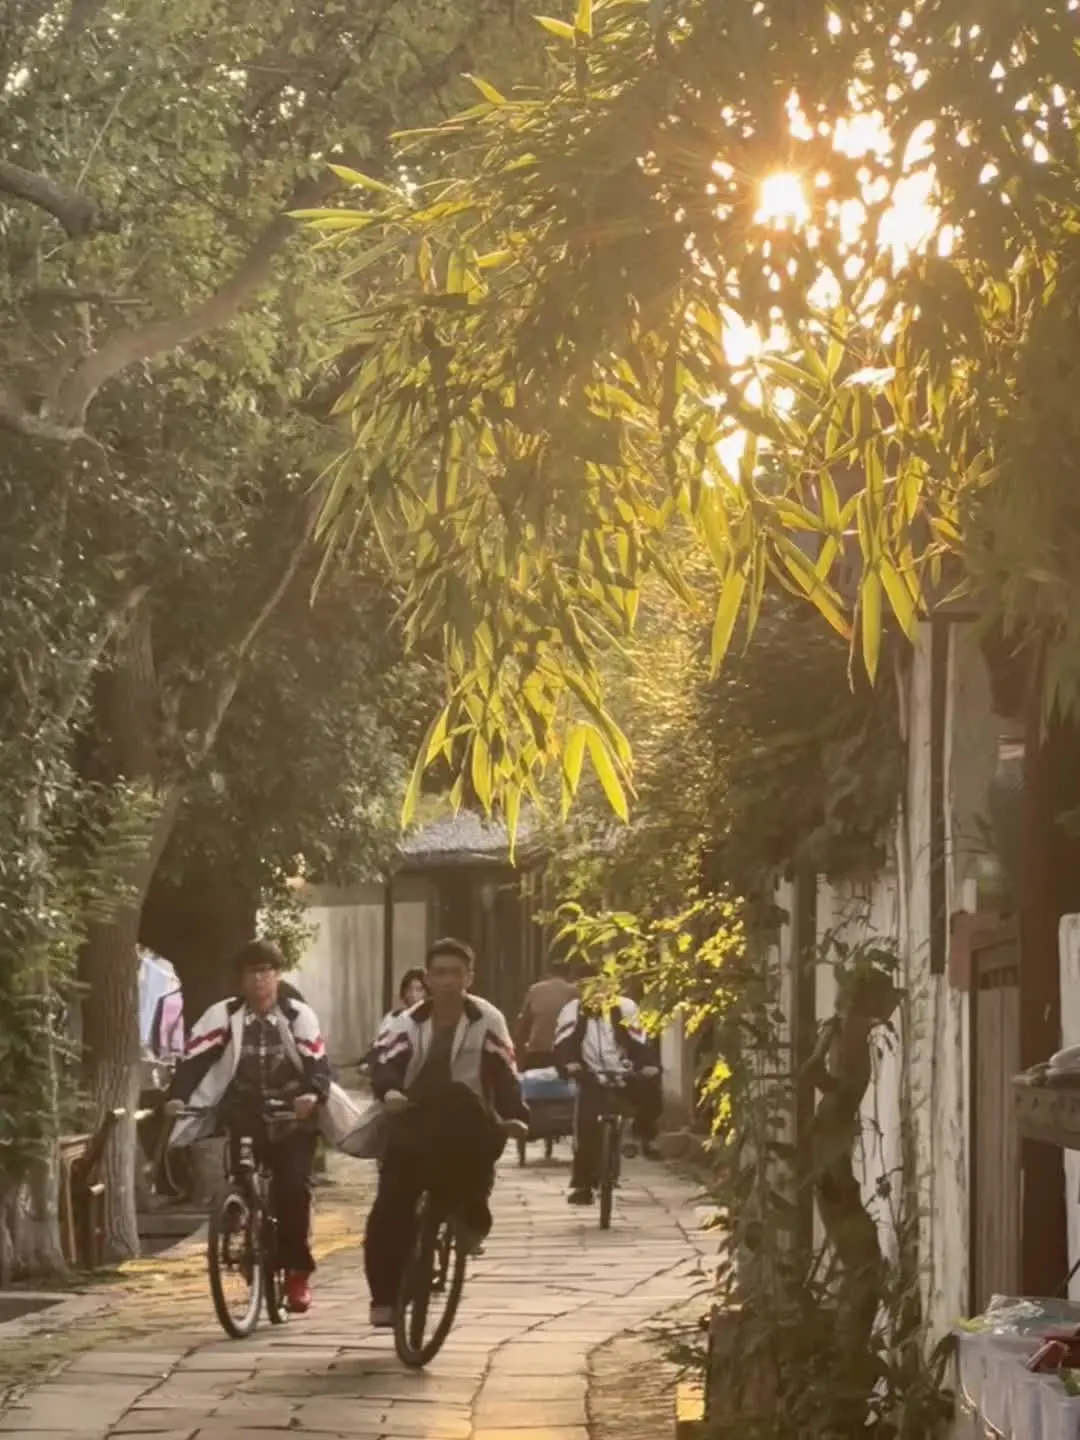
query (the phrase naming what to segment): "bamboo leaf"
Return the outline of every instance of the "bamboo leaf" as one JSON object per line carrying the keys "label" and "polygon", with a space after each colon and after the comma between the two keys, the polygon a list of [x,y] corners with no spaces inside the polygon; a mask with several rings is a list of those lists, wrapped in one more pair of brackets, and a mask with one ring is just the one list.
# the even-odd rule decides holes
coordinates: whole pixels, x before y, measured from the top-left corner
{"label": "bamboo leaf", "polygon": [[591,38],[593,34],[593,0],[578,0],[574,27],[578,34]]}
{"label": "bamboo leaf", "polygon": [[517,833],[518,833],[522,795],[522,791],[519,785],[511,784],[506,792],[504,800],[505,821],[509,839],[509,858],[512,866],[515,862]]}
{"label": "bamboo leaf", "polygon": [[914,638],[917,620],[916,606],[910,590],[901,575],[888,557],[883,555],[878,562],[882,585],[890,605],[905,635],[910,639]]}
{"label": "bamboo leaf", "polygon": [[390,185],[383,182],[350,167],[330,163],[329,168],[335,176],[348,185],[400,198],[400,192]]}
{"label": "bamboo leaf", "polygon": [[506,97],[492,85],[477,75],[469,74],[466,78],[491,105],[498,107],[504,106],[508,103]]}
{"label": "bamboo leaf", "polygon": [[610,753],[601,734],[592,727],[585,727],[587,744],[592,765],[610,806],[619,819],[624,822],[628,821],[629,815],[625,791],[614,764]]}
{"label": "bamboo leaf", "polygon": [[833,533],[839,533],[841,527],[840,520],[840,508],[838,494],[831,473],[827,470],[823,470],[820,475],[819,482],[821,499],[822,515],[826,528]]}
{"label": "bamboo leaf", "polygon": [[877,569],[869,569],[864,574],[860,589],[860,611],[863,659],[866,672],[871,681],[875,681],[879,662],[882,628],[882,579]]}
{"label": "bamboo leaf", "polygon": [[714,673],[719,669],[728,651],[747,584],[747,576],[743,570],[736,570],[723,581],[715,615],[711,641],[710,664]]}
{"label": "bamboo leaf", "polygon": [[576,39],[576,33],[573,26],[561,20],[546,16],[534,17],[543,28],[553,35],[563,40],[569,40],[572,44]]}
{"label": "bamboo leaf", "polygon": [[436,718],[427,738],[424,754],[425,767],[433,761],[447,743],[448,737],[450,706],[446,705],[441,711]]}
{"label": "bamboo leaf", "polygon": [[471,754],[471,776],[474,791],[486,811],[490,810],[493,787],[493,777],[491,755],[487,742],[483,735],[477,732],[473,739]]}
{"label": "bamboo leaf", "polygon": [[567,739],[562,759],[562,768],[570,795],[576,794],[579,786],[587,738],[587,727],[581,723],[573,727]]}

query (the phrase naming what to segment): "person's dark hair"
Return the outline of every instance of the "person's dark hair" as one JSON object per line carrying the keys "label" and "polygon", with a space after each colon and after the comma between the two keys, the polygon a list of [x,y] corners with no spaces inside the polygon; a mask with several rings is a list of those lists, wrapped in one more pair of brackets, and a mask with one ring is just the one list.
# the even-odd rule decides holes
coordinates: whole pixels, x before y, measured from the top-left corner
{"label": "person's dark hair", "polygon": [[475,957],[472,949],[467,943],[450,937],[435,941],[427,950],[426,963],[428,969],[436,958],[442,956],[449,956],[458,959],[470,970],[475,967]]}
{"label": "person's dark hair", "polygon": [[406,999],[406,993],[408,989],[414,982],[419,981],[426,991],[427,987],[425,973],[422,969],[415,967],[406,971],[401,980],[398,990],[399,999],[404,1003]]}
{"label": "person's dark hair", "polygon": [[578,957],[573,960],[566,962],[565,971],[566,977],[575,983],[579,984],[593,977],[595,973],[594,969],[583,957]]}
{"label": "person's dark hair", "polygon": [[234,975],[239,978],[248,971],[265,968],[271,968],[280,974],[289,968],[282,952],[274,942],[263,939],[254,939],[245,943],[234,955],[232,965]]}

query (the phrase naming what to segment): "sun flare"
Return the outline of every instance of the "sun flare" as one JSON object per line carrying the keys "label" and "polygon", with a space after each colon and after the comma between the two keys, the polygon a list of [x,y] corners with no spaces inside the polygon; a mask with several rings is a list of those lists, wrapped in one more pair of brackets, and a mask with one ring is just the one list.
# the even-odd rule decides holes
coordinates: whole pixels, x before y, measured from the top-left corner
{"label": "sun flare", "polygon": [[801,179],[791,171],[778,171],[766,177],[760,185],[759,194],[759,207],[754,216],[756,223],[769,225],[778,229],[792,227],[797,229],[807,224],[810,217],[810,209]]}

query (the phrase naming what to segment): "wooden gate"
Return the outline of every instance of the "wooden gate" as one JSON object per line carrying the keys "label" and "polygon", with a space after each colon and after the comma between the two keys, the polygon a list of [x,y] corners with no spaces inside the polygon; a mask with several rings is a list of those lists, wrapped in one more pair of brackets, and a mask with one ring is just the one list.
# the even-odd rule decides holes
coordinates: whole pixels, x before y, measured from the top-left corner
{"label": "wooden gate", "polygon": [[980,1313],[993,1294],[1019,1294],[1021,1276],[1020,1220],[1021,1154],[1010,1080],[1020,1069],[1020,956],[1018,932],[1013,924],[977,937],[972,943],[970,1053],[970,1236],[971,1314]]}

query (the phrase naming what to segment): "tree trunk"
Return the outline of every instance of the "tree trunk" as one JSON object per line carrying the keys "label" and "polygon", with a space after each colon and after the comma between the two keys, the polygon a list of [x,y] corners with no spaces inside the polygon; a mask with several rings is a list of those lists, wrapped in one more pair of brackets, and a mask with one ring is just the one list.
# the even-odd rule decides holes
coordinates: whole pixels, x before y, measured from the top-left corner
{"label": "tree trunk", "polygon": [[143,908],[140,940],[174,965],[183,987],[186,1024],[190,1027],[209,1005],[233,993],[229,961],[242,944],[254,936],[258,901],[256,893],[242,882],[221,871],[189,863],[179,880],[155,877]]}
{"label": "tree trunk", "polygon": [[105,1156],[103,1177],[107,1187],[106,1256],[113,1261],[134,1258],[139,1254],[135,1183],[136,1157],[135,1115],[139,1094],[138,972],[136,950],[139,911],[129,906],[109,922],[92,926],[81,958],[88,986],[83,1005],[83,1038],[88,1077],[97,1124],[112,1110],[123,1109],[127,1116],[114,1128]]}
{"label": "tree trunk", "polygon": [[132,897],[106,921],[91,924],[80,958],[80,977],[86,987],[82,1008],[84,1060],[97,1123],[113,1110],[124,1109],[128,1114],[114,1128],[105,1152],[104,1177],[107,1188],[106,1257],[117,1261],[139,1255],[139,1243],[136,1214],[136,1112],[139,1094],[140,1056],[137,940],[143,899],[173,827],[180,800],[180,790],[176,786],[162,796],[149,840],[132,877]]}
{"label": "tree trunk", "polygon": [[16,1182],[0,1192],[0,1288],[24,1279],[55,1280],[68,1278],[69,1272],[63,1253],[59,1225],[59,1166],[55,1150],[51,1147],[44,1157],[30,1164]]}

